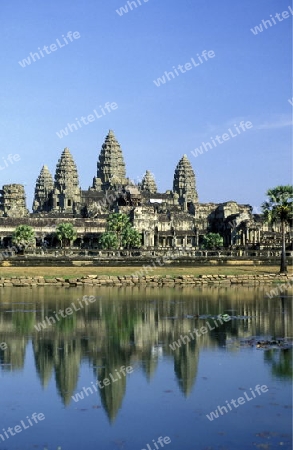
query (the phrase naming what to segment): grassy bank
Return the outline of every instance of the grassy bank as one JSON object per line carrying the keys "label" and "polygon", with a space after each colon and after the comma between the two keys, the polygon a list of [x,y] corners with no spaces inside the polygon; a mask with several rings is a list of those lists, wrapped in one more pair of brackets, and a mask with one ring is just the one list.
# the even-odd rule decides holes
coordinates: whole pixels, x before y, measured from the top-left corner
{"label": "grassy bank", "polygon": [[[60,277],[65,278],[79,278],[90,274],[93,275],[109,275],[118,276],[131,275],[143,269],[140,267],[56,267],[27,267],[23,268],[11,267],[0,267],[0,277],[27,276],[30,277],[43,276],[46,278]],[[212,266],[208,267],[155,267],[151,272],[150,270],[144,275],[157,276],[164,276],[169,275],[173,276],[184,275],[193,275],[193,276],[218,274],[223,275],[251,275],[275,273],[279,273],[279,266],[258,266],[254,267],[250,266],[219,267]]]}

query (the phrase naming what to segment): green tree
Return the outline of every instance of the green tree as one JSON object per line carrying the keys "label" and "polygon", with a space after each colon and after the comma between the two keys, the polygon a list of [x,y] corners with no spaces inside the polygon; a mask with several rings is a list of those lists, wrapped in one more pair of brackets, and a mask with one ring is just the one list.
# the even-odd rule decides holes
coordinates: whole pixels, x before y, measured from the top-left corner
{"label": "green tree", "polygon": [[116,234],[113,232],[106,231],[101,235],[99,239],[99,243],[103,249],[117,249],[118,247],[118,242]]}
{"label": "green tree", "polygon": [[123,232],[122,237],[122,243],[123,247],[129,248],[140,247],[141,245],[141,236],[139,232],[134,228],[132,226],[128,226]]}
{"label": "green tree", "polygon": [[13,233],[12,240],[13,243],[21,247],[23,247],[24,252],[26,247],[35,245],[35,233],[32,227],[27,225],[19,225],[15,230]]}
{"label": "green tree", "polygon": [[72,242],[76,239],[77,235],[76,231],[71,223],[61,223],[57,226],[55,234],[57,238],[61,243],[61,247],[63,247],[70,246]]}
{"label": "green tree", "polygon": [[278,186],[274,188],[268,190],[266,194],[268,198],[268,200],[262,204],[262,209],[265,222],[272,223],[281,222],[282,248],[281,253],[280,272],[283,273],[287,273],[286,250],[286,238],[285,234],[286,228],[286,224],[290,224],[292,221],[292,212],[293,190],[293,185],[286,185],[284,186]]}
{"label": "green tree", "polygon": [[141,245],[141,238],[139,233],[132,225],[129,218],[126,214],[120,213],[113,213],[108,216],[107,222],[107,227],[106,232],[101,235],[99,242],[103,248],[115,248],[115,249],[123,247],[123,248],[138,247]]}
{"label": "green tree", "polygon": [[116,235],[119,248],[120,247],[122,246],[122,238],[123,234],[127,228],[131,226],[129,217],[125,214],[121,213],[113,213],[111,214],[110,214],[107,220],[107,231],[113,232],[117,234]]}
{"label": "green tree", "polygon": [[204,236],[203,241],[203,247],[206,249],[215,249],[219,248],[223,246],[223,238],[217,233],[208,233]]}

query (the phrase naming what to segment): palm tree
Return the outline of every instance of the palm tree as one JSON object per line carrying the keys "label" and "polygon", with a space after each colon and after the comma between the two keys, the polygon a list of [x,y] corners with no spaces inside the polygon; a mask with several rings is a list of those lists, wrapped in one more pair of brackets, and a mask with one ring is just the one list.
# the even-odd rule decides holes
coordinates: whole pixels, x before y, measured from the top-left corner
{"label": "palm tree", "polygon": [[57,226],[56,231],[56,235],[57,239],[61,241],[61,247],[66,246],[66,244],[70,244],[76,239],[77,235],[76,231],[71,223],[61,223]]}
{"label": "palm tree", "polygon": [[25,254],[25,251],[26,247],[35,245],[35,233],[32,227],[27,225],[20,225],[14,230],[12,238],[12,242],[20,247],[23,247],[23,251]]}
{"label": "palm tree", "polygon": [[271,223],[280,222],[281,224],[282,243],[281,260],[280,269],[280,273],[287,273],[286,253],[286,249],[285,228],[286,224],[290,224],[292,220],[292,212],[293,190],[293,185],[287,185],[285,186],[278,186],[274,188],[268,190],[266,194],[269,200],[262,204],[262,209],[264,216],[265,221]]}

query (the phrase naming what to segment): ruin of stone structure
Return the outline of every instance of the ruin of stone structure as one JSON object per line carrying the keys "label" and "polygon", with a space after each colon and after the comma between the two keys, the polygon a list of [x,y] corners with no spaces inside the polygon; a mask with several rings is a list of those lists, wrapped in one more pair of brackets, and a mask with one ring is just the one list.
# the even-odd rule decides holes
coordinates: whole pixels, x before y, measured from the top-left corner
{"label": "ruin of stone structure", "polygon": [[28,216],[29,212],[26,207],[26,198],[24,189],[24,185],[16,184],[3,185],[1,192],[0,193],[0,214],[4,216],[4,217],[21,218]]}
{"label": "ruin of stone structure", "polygon": [[142,244],[144,248],[162,247],[167,248],[198,248],[206,232],[219,232],[223,237],[225,246],[254,246],[279,244],[280,230],[276,225],[273,231],[263,221],[261,215],[253,214],[251,205],[229,201],[221,204],[209,203],[200,203],[197,194],[195,173],[186,155],[181,158],[175,168],[172,189],[162,193],[158,192],[154,176],[148,169],[141,182],[137,184],[127,178],[123,153],[114,133],[110,130],[105,139],[98,158],[96,175],[90,188],[84,191],[80,188],[77,167],[68,148],[64,149],[57,163],[54,180],[47,166],[43,166],[36,182],[32,214],[26,209],[24,186],[17,184],[4,185],[0,194],[0,238],[2,244],[8,244],[16,225],[29,224],[34,228],[38,238],[43,240],[50,235],[58,223],[66,221],[72,222],[76,228],[78,236],[77,245],[97,246],[98,239],[101,233],[105,231],[106,220],[110,212],[121,212],[129,215],[134,226],[142,234]]}

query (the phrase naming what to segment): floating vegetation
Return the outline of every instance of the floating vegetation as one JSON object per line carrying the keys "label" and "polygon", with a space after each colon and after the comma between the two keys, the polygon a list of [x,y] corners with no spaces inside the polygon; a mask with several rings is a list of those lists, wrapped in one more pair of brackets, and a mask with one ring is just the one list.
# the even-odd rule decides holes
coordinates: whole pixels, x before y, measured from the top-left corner
{"label": "floating vegetation", "polygon": [[291,338],[285,339],[287,338],[269,338],[263,339],[259,337],[250,337],[252,338],[242,339],[240,341],[241,346],[254,347],[258,349],[287,349],[292,348],[293,343]]}

